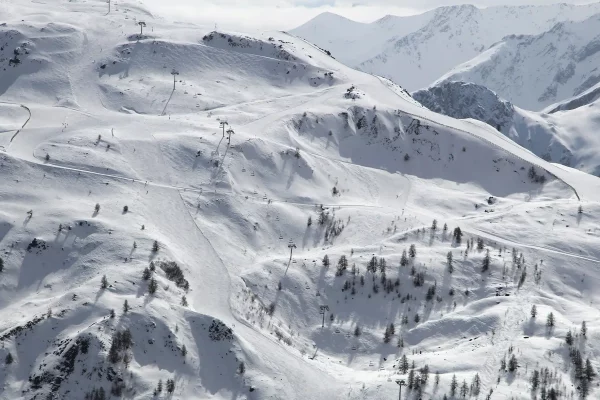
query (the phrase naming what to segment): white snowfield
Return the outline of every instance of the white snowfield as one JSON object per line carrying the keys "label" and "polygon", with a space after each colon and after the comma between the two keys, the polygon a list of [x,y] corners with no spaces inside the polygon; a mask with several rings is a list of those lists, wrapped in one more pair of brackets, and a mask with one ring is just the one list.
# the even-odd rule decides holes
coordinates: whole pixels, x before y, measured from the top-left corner
{"label": "white snowfield", "polygon": [[[441,7],[419,15],[402,17],[388,16],[368,24],[352,21],[331,13],[321,14],[291,32],[312,42],[329,51],[342,62],[365,71],[390,78],[410,91],[425,88],[458,65],[467,62],[471,65],[478,59],[470,61],[508,35],[547,35],[537,42],[571,42],[575,45],[584,38],[589,40],[583,44],[593,46],[597,29],[580,26],[587,34],[573,39],[566,37],[557,39],[551,32],[557,23],[569,21],[565,26],[575,27],[588,18],[600,12],[600,2],[580,5],[567,4],[504,6],[481,8],[471,5]],[[529,57],[540,60],[535,65],[527,64],[535,78],[539,76],[538,68],[544,68],[543,73],[549,75],[541,83],[553,78],[558,70],[567,68],[571,54],[564,54],[559,44],[556,49],[538,49],[534,41],[535,49],[514,47],[510,46],[511,52],[502,57],[497,66],[485,65],[486,70],[490,70],[489,77],[482,73],[480,80],[467,80],[476,83],[482,83],[517,105],[529,109],[531,95],[541,96],[537,89],[527,93],[529,86],[518,80],[518,76],[509,75],[505,64],[514,65],[517,74],[520,70],[520,62]],[[573,82],[582,74],[589,72],[587,68],[577,66]],[[501,86],[501,81],[514,90],[510,90]],[[565,98],[561,97],[553,101],[548,97],[549,104]],[[559,88],[558,95],[567,90]],[[569,84],[569,90],[573,89],[574,84]],[[521,43],[522,38],[512,40]],[[505,72],[508,76],[501,75],[500,71]],[[516,93],[522,87],[524,92]],[[475,79],[473,72],[469,77]],[[523,79],[530,78],[526,74]]]}
{"label": "white snowfield", "polygon": [[[0,399],[89,399],[386,399],[398,396],[396,380],[419,376],[416,384],[402,388],[402,398],[451,398],[453,376],[466,398],[530,399],[532,371],[541,371],[544,381],[535,389],[576,397],[584,386],[589,399],[599,397],[598,378],[576,376],[564,338],[570,328],[580,355],[597,372],[600,340],[598,224],[600,180],[586,173],[544,161],[482,122],[449,118],[425,109],[389,80],[350,69],[307,42],[292,35],[274,32],[254,37],[168,22],[133,3],[97,1],[77,2],[16,0],[1,6],[0,12],[0,141]],[[546,317],[551,311],[556,324],[546,328]],[[462,229],[462,241],[452,239],[456,227]],[[413,243],[416,253],[401,261]],[[579,333],[583,321],[588,322],[585,337]],[[481,271],[488,250],[489,270]],[[367,269],[375,256],[375,272]]]}

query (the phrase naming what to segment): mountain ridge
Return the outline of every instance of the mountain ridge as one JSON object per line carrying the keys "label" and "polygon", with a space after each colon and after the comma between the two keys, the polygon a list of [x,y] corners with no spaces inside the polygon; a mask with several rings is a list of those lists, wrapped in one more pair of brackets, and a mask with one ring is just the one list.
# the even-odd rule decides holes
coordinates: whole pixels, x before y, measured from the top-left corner
{"label": "mountain ridge", "polygon": [[[485,8],[478,8],[471,5],[449,6],[432,10],[415,16],[403,17],[390,18],[386,20],[388,27],[385,31],[380,29],[377,23],[361,24],[356,35],[352,32],[335,29],[335,36],[331,37],[315,21],[310,21],[301,26],[290,31],[329,50],[343,62],[369,72],[388,77],[412,91],[428,86],[453,67],[469,60],[506,36],[513,34],[539,34],[552,28],[558,22],[568,20],[580,21],[596,13],[600,13],[600,3],[593,3],[586,5],[571,5],[559,4],[543,6],[500,6]],[[359,50],[350,52],[350,48]]]}

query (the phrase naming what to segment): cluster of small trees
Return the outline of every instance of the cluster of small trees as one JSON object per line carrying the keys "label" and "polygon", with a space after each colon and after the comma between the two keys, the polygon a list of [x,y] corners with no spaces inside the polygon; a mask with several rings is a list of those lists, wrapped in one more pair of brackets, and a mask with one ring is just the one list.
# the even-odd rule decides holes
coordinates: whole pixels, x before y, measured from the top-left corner
{"label": "cluster of small trees", "polygon": [[[478,374],[473,377],[470,387],[465,379],[459,387],[459,383],[455,375],[453,375],[450,386],[450,394],[452,398],[455,398],[457,394],[462,398],[465,398],[469,395],[476,396],[476,397],[480,394],[481,386],[481,380]],[[442,399],[446,400],[449,398],[445,394]]]}
{"label": "cluster of small trees", "polygon": [[392,337],[395,333],[395,327],[393,323],[390,323],[386,328],[384,335],[384,343],[389,343]]}
{"label": "cluster of small trees", "polygon": [[[165,387],[166,391],[170,394],[174,392],[175,388],[175,381],[172,379],[168,379],[166,382]],[[157,387],[155,388],[153,393],[155,397],[162,393],[163,389],[163,384],[162,380],[158,380]]]}
{"label": "cluster of small trees", "polygon": [[[324,242],[331,242],[333,239],[341,234],[345,227],[344,222],[340,219],[335,219],[335,213],[331,214],[326,209],[323,205],[317,205],[316,210],[318,214],[318,224],[325,227],[324,234]],[[309,216],[307,222],[308,227],[312,226],[313,221],[311,216]],[[334,187],[334,195],[339,194],[338,189]]]}
{"label": "cluster of small trees", "polygon": [[127,367],[128,362],[129,364],[130,357],[127,351],[132,347],[133,343],[131,331],[127,328],[122,331],[116,331],[112,338],[111,346],[109,351],[108,358],[111,363],[115,364],[121,361],[123,361]]}
{"label": "cluster of small trees", "polygon": [[508,352],[510,355],[508,363],[508,365],[505,358],[500,359],[500,370],[503,371],[507,371],[512,373],[516,371],[518,369],[519,365],[516,356],[513,351],[513,347],[511,346],[510,345]]}
{"label": "cluster of small trees", "polygon": [[[574,369],[574,376],[575,380],[579,381],[578,389],[582,397],[585,398],[589,393],[589,385],[596,375],[596,373],[589,358],[584,361],[583,355],[579,349],[573,346],[574,344],[574,336],[570,329],[564,339],[569,347],[569,356]],[[583,321],[581,327],[581,337],[586,338],[587,334],[587,325],[585,321]]]}
{"label": "cluster of small trees", "polygon": [[556,375],[551,372],[548,368],[542,368],[539,370],[534,370],[530,378],[531,388],[535,395],[538,389],[540,389],[540,400],[558,400],[561,394],[559,390],[553,387],[548,388],[552,382],[556,380]]}
{"label": "cluster of small trees", "polygon": [[348,261],[346,256],[344,255],[342,255],[338,261],[337,265],[336,276],[342,276],[345,271],[347,270],[348,266]]}
{"label": "cluster of small trees", "polygon": [[537,183],[544,184],[546,181],[546,177],[543,175],[539,175],[536,170],[534,166],[531,166],[528,171],[528,176],[531,181],[535,183]]}
{"label": "cluster of small trees", "polygon": [[90,392],[86,393],[84,399],[87,400],[105,400],[106,398],[106,394],[104,388],[100,387],[101,388],[95,388],[90,391]]}
{"label": "cluster of small trees", "polygon": [[[189,283],[185,277],[183,271],[176,262],[172,261],[159,261],[158,265],[165,273],[166,278],[175,283],[177,287],[181,288],[186,291],[190,290],[189,289]],[[151,267],[155,263],[151,262]]]}

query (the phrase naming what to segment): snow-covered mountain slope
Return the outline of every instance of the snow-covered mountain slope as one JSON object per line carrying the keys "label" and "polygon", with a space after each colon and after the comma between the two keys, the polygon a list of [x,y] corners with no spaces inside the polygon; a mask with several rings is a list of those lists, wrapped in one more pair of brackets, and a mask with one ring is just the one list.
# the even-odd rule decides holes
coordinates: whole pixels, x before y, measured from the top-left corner
{"label": "snow-covered mountain slope", "polygon": [[575,109],[586,105],[590,105],[598,99],[600,98],[600,81],[599,83],[590,88],[586,90],[582,93],[578,95],[554,104],[546,108],[543,112],[550,113],[554,113],[558,111],[566,111]]}
{"label": "snow-covered mountain slope", "polygon": [[442,7],[420,15],[405,17],[390,16],[369,24],[361,24],[330,14],[321,15],[291,32],[331,51],[334,56],[348,65],[358,67],[362,70],[390,78],[411,91],[426,87],[454,67],[473,58],[507,35],[531,35],[540,34],[550,29],[559,22],[568,21],[578,22],[600,12],[600,2],[584,5],[558,4],[539,6],[504,6],[481,9],[471,5]]}
{"label": "snow-covered mountain slope", "polygon": [[517,105],[528,110],[540,110],[551,104],[581,94],[595,85],[600,81],[598,66],[600,59],[600,13],[580,22],[561,22],[543,34],[530,36],[514,36],[507,37],[482,54],[463,64],[456,67],[437,81],[467,81],[485,86]]}
{"label": "snow-covered mountain slope", "polygon": [[470,118],[486,123],[517,143],[545,160],[573,167],[597,176],[600,174],[600,146],[594,134],[600,127],[600,117],[598,106],[600,102],[594,100],[595,91],[591,89],[582,95],[551,107],[548,112],[535,112],[524,110],[501,98],[494,92],[482,86],[470,83],[445,81],[426,89],[417,91],[412,93],[413,98],[431,110],[455,118],[465,119]]}
{"label": "snow-covered mountain slope", "polygon": [[[452,393],[452,381],[473,383],[472,397],[529,398],[533,370],[542,371],[541,387],[568,395],[579,385],[597,397],[597,380],[575,376],[563,336],[587,321],[586,336],[576,335],[572,359],[589,359],[591,369],[599,369],[597,349],[600,344],[598,301],[598,178],[542,160],[483,123],[453,119],[425,109],[394,83],[345,67],[320,50],[284,32],[251,37],[235,33],[205,31],[155,18],[133,3],[117,3],[107,15],[104,1],[31,3],[19,0],[2,9],[2,32],[13,32],[28,49],[0,75],[5,86],[0,99],[0,256],[2,260],[0,276],[0,399],[160,398],[199,399],[369,399],[397,397],[396,379],[420,378],[402,396],[436,398]],[[556,326],[545,328],[545,318],[552,311]],[[147,25],[138,38],[140,19]],[[534,304],[538,316],[528,316]]]}
{"label": "snow-covered mountain slope", "polygon": [[356,66],[364,61],[376,56],[385,50],[386,46],[391,42],[418,30],[432,19],[432,12],[411,16],[404,17],[388,15],[372,23],[363,23],[354,21],[333,13],[326,12],[319,15],[302,25],[289,32],[314,43],[331,52],[339,60],[349,66]]}
{"label": "snow-covered mountain slope", "polygon": [[[548,120],[546,115],[524,110],[501,98],[494,92],[482,86],[470,83],[450,81],[441,83],[430,88],[417,91],[412,93],[413,98],[431,110],[442,114],[461,119],[470,118],[484,122],[495,128],[500,132],[525,148],[544,159],[566,165],[578,165],[577,150],[568,145],[571,141],[567,136],[563,139],[557,131],[557,126]],[[585,137],[581,147],[586,149],[590,142]]]}

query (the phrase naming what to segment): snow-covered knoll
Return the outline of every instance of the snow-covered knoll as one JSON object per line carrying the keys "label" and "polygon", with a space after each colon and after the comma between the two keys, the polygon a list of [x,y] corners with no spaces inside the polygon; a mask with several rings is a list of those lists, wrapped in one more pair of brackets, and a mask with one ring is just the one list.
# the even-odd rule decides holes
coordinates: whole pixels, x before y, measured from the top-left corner
{"label": "snow-covered knoll", "polygon": [[[457,65],[468,61],[508,35],[536,35],[547,31],[558,23],[566,21],[580,22],[600,11],[600,2],[585,5],[559,4],[536,6],[500,6],[481,9],[471,5],[441,7],[423,14],[405,17],[388,16],[369,24],[358,23],[330,13],[320,15],[290,32],[312,42],[332,52],[335,57],[348,65],[372,73],[388,77],[411,91],[426,87]],[[512,100],[507,94],[499,91],[503,96]],[[593,34],[598,29],[586,31]],[[521,105],[517,100],[512,102]]]}
{"label": "snow-covered knoll", "polygon": [[[0,107],[0,341],[0,399],[41,399],[369,399],[397,397],[396,378],[413,382],[402,390],[405,398],[442,398],[465,387],[473,398],[530,398],[532,371],[543,373],[537,392],[555,390],[568,397],[587,390],[590,398],[598,395],[597,377],[574,373],[589,358],[591,370],[597,371],[600,340],[598,225],[599,178],[543,160],[482,122],[449,118],[426,109],[391,81],[348,68],[317,47],[284,32],[250,36],[233,32],[210,32],[195,26],[169,23],[128,2],[113,3],[109,14],[105,1],[32,3],[19,0],[2,5],[0,30],[19,38],[11,47],[28,43],[17,64],[2,60]],[[571,349],[572,363],[564,337],[569,329],[576,333]],[[555,319],[554,328],[544,325],[550,311]],[[586,337],[579,334],[582,321],[587,321]]]}
{"label": "snow-covered knoll", "polygon": [[600,76],[597,69],[600,58],[600,13],[582,21],[570,21],[558,23],[546,32],[538,35],[514,35],[507,37],[476,57],[452,69],[437,81],[464,81],[479,84],[487,87],[518,106],[530,110],[540,110],[552,104],[581,94],[600,82]]}

